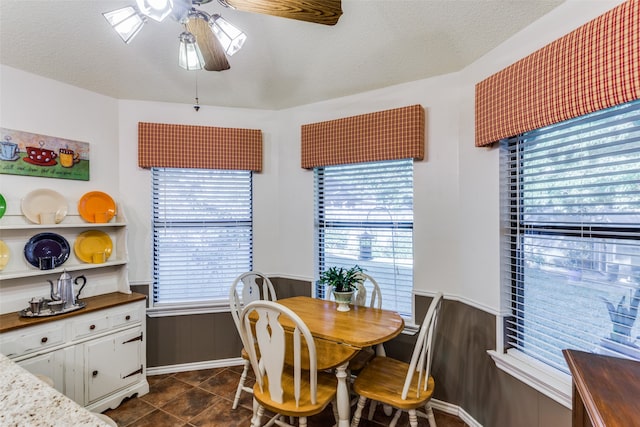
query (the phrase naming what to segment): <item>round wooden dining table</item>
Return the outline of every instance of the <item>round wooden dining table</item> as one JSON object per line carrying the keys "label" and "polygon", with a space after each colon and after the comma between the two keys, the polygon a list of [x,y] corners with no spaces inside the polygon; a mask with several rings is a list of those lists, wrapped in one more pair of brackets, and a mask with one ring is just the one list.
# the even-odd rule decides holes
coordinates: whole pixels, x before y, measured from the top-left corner
{"label": "round wooden dining table", "polygon": [[[349,362],[360,350],[388,341],[400,334],[404,327],[404,322],[401,316],[396,312],[388,310],[351,305],[350,310],[345,312],[337,310],[337,302],[301,296],[278,300],[277,302],[291,309],[304,321],[314,338],[317,354],[317,368],[321,370],[334,369],[337,379],[338,427],[348,427],[350,423],[350,404],[347,380],[347,370]],[[287,326],[283,320],[283,327]]]}

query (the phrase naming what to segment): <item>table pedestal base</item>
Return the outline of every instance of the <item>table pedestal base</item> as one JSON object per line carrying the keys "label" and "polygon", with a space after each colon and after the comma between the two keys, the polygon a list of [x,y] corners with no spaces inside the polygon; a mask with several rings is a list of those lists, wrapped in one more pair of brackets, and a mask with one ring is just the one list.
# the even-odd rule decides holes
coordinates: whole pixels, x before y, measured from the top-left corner
{"label": "table pedestal base", "polygon": [[347,372],[348,362],[341,365],[336,368],[336,376],[338,381],[336,398],[338,409],[338,420],[337,427],[350,427],[350,405],[349,392],[347,382]]}

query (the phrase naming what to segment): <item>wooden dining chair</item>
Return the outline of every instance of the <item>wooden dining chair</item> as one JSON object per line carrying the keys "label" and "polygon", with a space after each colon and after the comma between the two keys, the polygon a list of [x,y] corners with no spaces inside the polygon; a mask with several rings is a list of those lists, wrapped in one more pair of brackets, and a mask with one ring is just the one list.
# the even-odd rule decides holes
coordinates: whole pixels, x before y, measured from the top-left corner
{"label": "wooden dining chair", "polygon": [[[410,425],[414,427],[418,426],[417,417],[421,416],[427,418],[431,427],[437,427],[430,402],[436,382],[431,375],[431,365],[433,353],[433,345],[443,294],[438,292],[431,303],[420,329],[410,362],[408,363],[388,357],[376,357],[363,369],[354,381],[353,389],[359,396],[357,407],[350,427],[357,427],[368,398],[396,408],[396,412],[389,426],[394,427],[403,411],[408,411]],[[417,410],[424,407],[424,412]]]}
{"label": "wooden dining chair", "polygon": [[[229,301],[231,314],[239,334],[240,332],[240,314],[242,307],[252,301],[263,300],[276,301],[277,299],[273,285],[267,276],[259,272],[251,271],[242,274],[235,279],[230,289]],[[251,366],[245,343],[243,340],[243,348],[241,354],[244,364],[242,373],[237,388],[232,407],[232,409],[236,409],[238,405],[242,392],[253,393],[253,388],[245,385],[248,374]]]}
{"label": "wooden dining chair", "polygon": [[[380,287],[375,279],[370,275],[363,273],[358,273],[361,279],[357,286],[354,303],[357,305],[380,309],[382,305],[382,296]],[[385,354],[384,346],[380,344],[376,346],[375,350],[369,347],[362,349],[349,363],[349,367],[350,371],[359,371],[371,360],[377,355],[384,356]]]}
{"label": "wooden dining chair", "polygon": [[355,296],[355,304],[357,305],[380,309],[382,306],[382,296],[379,284],[377,282],[373,277],[365,273],[361,272],[358,275],[360,279],[357,285],[357,290]]}
{"label": "wooden dining chair", "polygon": [[[256,382],[253,389],[254,399],[254,412],[251,427],[260,427],[265,409],[276,414],[265,426],[276,424],[280,426],[292,426],[286,422],[287,417],[295,417],[299,419],[299,426],[303,427],[307,425],[307,417],[323,412],[329,403],[334,402],[334,416],[336,409],[335,403],[337,387],[337,380],[334,374],[317,371],[317,357],[315,343],[310,331],[300,317],[287,307],[272,301],[255,301],[246,305],[241,314],[241,333],[245,342],[255,342],[256,346],[248,346],[249,358],[256,377]],[[286,321],[286,331],[283,325]]]}
{"label": "wooden dining chair", "polygon": [[[372,276],[362,272],[359,273],[360,281],[357,286],[358,288],[355,297],[355,304],[357,305],[380,309],[382,308],[382,295],[380,287],[376,280]],[[349,375],[353,383],[353,374],[361,370],[376,356],[385,356],[386,354],[383,344],[379,343],[375,348],[367,347],[359,351],[357,355],[349,361]],[[372,420],[378,402],[371,400],[369,408],[368,420]],[[392,410],[389,406],[385,405],[385,413],[390,416]],[[351,403],[353,407],[357,399],[356,397]]]}

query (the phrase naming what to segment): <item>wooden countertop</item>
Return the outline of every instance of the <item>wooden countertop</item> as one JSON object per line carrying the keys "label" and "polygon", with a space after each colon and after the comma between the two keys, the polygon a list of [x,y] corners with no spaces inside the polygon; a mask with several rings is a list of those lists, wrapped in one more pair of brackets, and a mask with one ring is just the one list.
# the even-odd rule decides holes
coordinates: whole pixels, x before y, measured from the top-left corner
{"label": "wooden countertop", "polygon": [[[625,427],[640,425],[640,362],[636,361],[573,350],[562,350],[572,374],[574,387],[573,392],[573,426],[580,426],[586,425],[616,427]],[[585,419],[584,411],[588,416],[590,423]]]}
{"label": "wooden countertop", "polygon": [[[137,293],[126,294],[118,292],[106,294],[80,299],[87,305],[84,308],[71,312],[53,316],[28,318],[20,316],[18,312],[8,313],[0,315],[0,333],[11,331],[17,329],[59,320],[96,311],[121,305],[146,299],[145,295]],[[25,302],[25,306],[29,305]]]}

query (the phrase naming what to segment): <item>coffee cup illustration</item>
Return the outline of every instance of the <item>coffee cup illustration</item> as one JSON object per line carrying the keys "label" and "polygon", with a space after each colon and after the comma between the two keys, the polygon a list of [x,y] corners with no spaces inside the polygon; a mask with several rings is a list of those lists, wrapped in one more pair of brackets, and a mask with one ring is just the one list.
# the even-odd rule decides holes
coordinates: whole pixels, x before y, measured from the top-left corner
{"label": "coffee cup illustration", "polygon": [[16,161],[19,157],[18,153],[20,152],[18,144],[11,142],[11,137],[7,136],[4,141],[0,141],[0,159],[7,161]]}
{"label": "coffee cup illustration", "polygon": [[10,142],[2,141],[1,143],[0,159],[4,160],[13,161],[18,159],[18,155],[19,151],[18,145]]}
{"label": "coffee cup illustration", "polygon": [[66,148],[59,148],[59,158],[61,167],[69,168],[74,167],[72,166],[80,161],[79,157],[79,153],[75,153],[73,150]]}
{"label": "coffee cup illustration", "polygon": [[27,157],[24,158],[25,161],[32,164],[43,166],[51,166],[56,164],[55,159],[59,156],[52,150],[44,148],[44,140],[39,142],[40,147],[26,147],[26,151]]}

